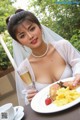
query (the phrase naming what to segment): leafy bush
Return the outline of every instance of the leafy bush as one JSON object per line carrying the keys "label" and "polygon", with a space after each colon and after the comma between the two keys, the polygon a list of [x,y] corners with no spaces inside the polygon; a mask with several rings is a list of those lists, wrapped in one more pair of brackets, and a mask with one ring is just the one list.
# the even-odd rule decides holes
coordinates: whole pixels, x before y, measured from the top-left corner
{"label": "leafy bush", "polygon": [[[11,63],[8,57],[1,44],[0,45],[0,57],[1,55],[0,60],[0,69],[4,70],[8,68],[10,65],[11,67]],[[6,31],[2,34],[3,38],[4,42],[5,42],[7,47],[9,50],[11,54],[12,55],[13,55],[12,48],[12,40],[7,31]]]}
{"label": "leafy bush", "polygon": [[70,40],[70,41],[73,45],[73,46],[79,50],[80,52],[80,30],[76,30],[78,31],[74,30],[74,33]]}

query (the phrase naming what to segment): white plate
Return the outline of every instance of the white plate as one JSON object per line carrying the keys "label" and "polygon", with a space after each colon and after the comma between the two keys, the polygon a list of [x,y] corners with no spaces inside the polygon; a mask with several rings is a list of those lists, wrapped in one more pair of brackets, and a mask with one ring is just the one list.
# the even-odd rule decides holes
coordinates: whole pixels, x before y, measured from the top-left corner
{"label": "white plate", "polygon": [[[35,95],[31,102],[31,108],[35,111],[41,113],[52,113],[64,110],[73,106],[79,103],[80,102],[80,98],[77,99],[72,102],[67,104],[63,106],[61,106],[59,107],[52,103],[50,105],[46,105],[45,102],[45,98],[46,100],[48,93],[49,95],[49,89],[52,84],[47,87],[43,89],[38,93]],[[71,81],[75,78],[72,77],[70,78],[69,78],[61,80],[59,81]],[[80,92],[80,88],[79,86],[76,90],[79,92]],[[57,82],[53,83],[54,84]]]}
{"label": "white plate", "polygon": [[24,111],[23,113],[24,109],[22,106],[15,106],[14,109],[15,113],[14,118],[13,120],[21,120],[21,119],[24,115]]}

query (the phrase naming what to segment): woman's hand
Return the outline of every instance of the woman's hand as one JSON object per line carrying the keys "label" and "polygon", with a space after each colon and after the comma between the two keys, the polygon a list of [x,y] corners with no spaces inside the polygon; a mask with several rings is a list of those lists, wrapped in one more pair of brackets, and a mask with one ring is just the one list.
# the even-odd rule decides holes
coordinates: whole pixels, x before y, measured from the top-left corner
{"label": "woman's hand", "polygon": [[75,77],[74,81],[73,82],[73,86],[75,86],[80,85],[80,74],[76,74]]}
{"label": "woman's hand", "polygon": [[37,90],[32,88],[33,89],[29,89],[27,92],[27,98],[30,103],[32,99],[34,96],[35,96],[38,91]]}

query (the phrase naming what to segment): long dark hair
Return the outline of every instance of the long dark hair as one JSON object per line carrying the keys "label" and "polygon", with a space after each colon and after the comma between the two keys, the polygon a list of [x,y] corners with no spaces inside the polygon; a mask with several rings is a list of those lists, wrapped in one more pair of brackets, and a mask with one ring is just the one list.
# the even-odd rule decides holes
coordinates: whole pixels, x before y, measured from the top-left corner
{"label": "long dark hair", "polygon": [[17,9],[19,10],[15,11],[15,14],[11,16],[6,19],[7,28],[9,33],[14,40],[18,41],[16,37],[16,32],[17,26],[21,23],[26,20],[32,22],[32,23],[36,23],[39,27],[40,29],[41,27],[40,22],[39,21],[34,14],[28,11],[26,11],[22,9]]}

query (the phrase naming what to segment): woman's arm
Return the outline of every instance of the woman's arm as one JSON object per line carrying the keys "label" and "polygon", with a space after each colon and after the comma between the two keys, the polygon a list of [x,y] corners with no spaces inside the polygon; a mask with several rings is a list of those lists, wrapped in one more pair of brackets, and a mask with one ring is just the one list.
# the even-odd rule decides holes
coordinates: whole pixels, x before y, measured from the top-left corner
{"label": "woman's arm", "polygon": [[74,86],[78,84],[80,84],[80,52],[78,50],[74,48],[70,42],[66,41],[66,48],[65,46],[66,50],[67,56],[66,54],[67,58],[66,56],[67,61],[70,65],[72,67],[73,75],[74,77],[75,75],[74,84],[73,82]]}

